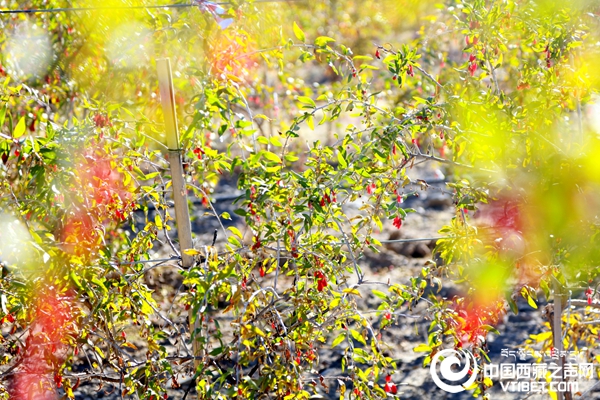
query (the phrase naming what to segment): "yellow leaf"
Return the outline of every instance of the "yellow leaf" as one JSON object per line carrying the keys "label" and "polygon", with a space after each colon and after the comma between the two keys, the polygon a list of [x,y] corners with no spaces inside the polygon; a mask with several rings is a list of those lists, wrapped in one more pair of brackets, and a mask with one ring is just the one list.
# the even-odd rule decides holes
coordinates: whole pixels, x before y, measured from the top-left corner
{"label": "yellow leaf", "polygon": [[132,349],[137,350],[137,348],[134,344],[127,342],[126,342],[122,344],[122,346],[127,347]]}
{"label": "yellow leaf", "polygon": [[97,354],[103,359],[105,358],[104,354],[101,349],[97,346],[94,346],[94,348]]}
{"label": "yellow leaf", "polygon": [[241,239],[243,235],[242,234],[239,229],[233,226],[231,226],[226,229],[228,229],[235,235]]}
{"label": "yellow leaf", "polygon": [[201,253],[198,250],[194,249],[187,249],[182,252],[185,254],[191,256],[199,255]]}
{"label": "yellow leaf", "polygon": [[25,132],[25,117],[22,117],[17,124],[14,131],[13,132],[13,136],[14,138],[18,138],[22,136]]}
{"label": "yellow leaf", "polygon": [[329,308],[332,309],[336,307],[340,304],[341,300],[341,298],[339,297],[335,297],[330,303]]}
{"label": "yellow leaf", "polygon": [[333,342],[331,347],[333,348],[340,344],[345,338],[346,336],[344,332],[343,332],[339,334]]}
{"label": "yellow leaf", "polygon": [[300,29],[296,22],[293,22],[293,30],[296,37],[301,41],[305,41],[305,36],[304,32]]}
{"label": "yellow leaf", "polygon": [[248,324],[244,327],[250,331],[254,333],[259,336],[264,337],[266,336],[264,332],[259,328],[253,325]]}
{"label": "yellow leaf", "polygon": [[282,162],[281,158],[275,154],[271,152],[267,151],[265,151],[262,153],[264,157],[265,158],[269,161],[275,162],[279,164],[283,163]]}
{"label": "yellow leaf", "polygon": [[257,114],[252,118],[256,119],[258,118],[263,119],[268,121],[272,121],[271,120],[270,118],[263,114]]}
{"label": "yellow leaf", "polygon": [[413,351],[418,352],[429,352],[432,350],[431,347],[425,344],[420,344],[414,348]]}
{"label": "yellow leaf", "polygon": [[355,288],[347,288],[342,291],[345,293],[346,293],[354,295],[361,297],[362,297],[359,291]]}
{"label": "yellow leaf", "polygon": [[551,338],[552,337],[552,333],[551,331],[547,331],[536,335],[537,334],[531,334],[529,337],[537,342],[542,342],[547,340]]}
{"label": "yellow leaf", "polygon": [[231,81],[238,82],[236,83],[242,82],[242,80],[236,76],[231,74],[226,74],[226,77]]}
{"label": "yellow leaf", "polygon": [[163,229],[162,219],[161,218],[159,214],[157,213],[155,216],[155,224],[158,229]]}

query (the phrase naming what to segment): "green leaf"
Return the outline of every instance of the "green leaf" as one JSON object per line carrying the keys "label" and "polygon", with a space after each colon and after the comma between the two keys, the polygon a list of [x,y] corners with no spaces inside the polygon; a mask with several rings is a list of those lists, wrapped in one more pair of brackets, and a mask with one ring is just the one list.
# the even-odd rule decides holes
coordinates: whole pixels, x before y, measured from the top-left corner
{"label": "green leaf", "polygon": [[283,145],[277,136],[272,136],[270,139],[270,143],[275,146],[280,147]]}
{"label": "green leaf", "polygon": [[314,130],[314,120],[313,115],[309,115],[306,120],[308,127],[312,130]]}
{"label": "green leaf", "polygon": [[71,271],[69,275],[69,276],[71,280],[79,290],[84,289],[79,278],[74,272],[75,271]]}
{"label": "green leaf", "polygon": [[346,336],[347,335],[343,332],[339,334],[334,340],[331,347],[333,348],[340,344],[345,338]]}
{"label": "green leaf", "polygon": [[134,173],[135,172],[139,179],[144,180],[146,180],[146,176],[142,170],[137,166],[134,166],[133,169]]}
{"label": "green leaf", "polygon": [[92,282],[96,284],[101,290],[105,295],[108,294],[108,291],[104,284],[99,278],[95,277],[93,277],[92,280]]}
{"label": "green leaf", "polygon": [[424,367],[430,364],[431,360],[431,356],[426,356],[423,361],[422,366]]}
{"label": "green leaf", "polygon": [[237,228],[233,226],[229,226],[231,227],[226,228],[231,231],[233,234],[241,239],[243,235],[242,235],[241,231]]}
{"label": "green leaf", "polygon": [[298,40],[303,41],[303,42],[306,40],[304,32],[300,29],[296,22],[293,22],[293,31]]}
{"label": "green leaf", "polygon": [[364,345],[366,345],[366,341],[365,341],[363,336],[357,331],[353,329],[350,329],[350,332],[353,338]]}
{"label": "green leaf", "polygon": [[335,42],[335,39],[325,36],[320,36],[315,39],[315,45],[319,47],[322,47],[327,45],[327,43],[331,42]]}
{"label": "green leaf", "polygon": [[496,333],[494,334],[500,335],[500,332],[495,328],[489,325],[483,325],[480,327],[488,332]]}
{"label": "green leaf", "polygon": [[516,315],[518,314],[518,307],[515,301],[511,298],[510,298],[507,300],[512,312]]}
{"label": "green leaf", "polygon": [[532,297],[528,295],[527,297],[527,301],[530,306],[535,309],[539,308],[538,307],[535,301]]}
{"label": "green leaf", "polygon": [[281,158],[275,154],[271,152],[267,151],[265,151],[262,153],[264,157],[265,158],[269,161],[275,162],[279,164],[283,163],[282,162]]}
{"label": "green leaf", "polygon": [[21,117],[21,118],[17,124],[14,131],[13,132],[13,136],[14,138],[18,138],[22,136],[25,132],[26,127],[25,124],[25,117]]}
{"label": "green leaf", "polygon": [[340,152],[338,152],[337,157],[339,164],[342,169],[346,169],[348,166],[348,164],[345,159],[342,153]]}
{"label": "green leaf", "polygon": [[0,128],[2,128],[4,124],[5,119],[8,106],[8,103],[5,103],[5,104],[1,111],[0,112]]}
{"label": "green leaf", "polygon": [[244,217],[248,215],[248,212],[240,208],[234,210],[234,213],[237,215]]}
{"label": "green leaf", "polygon": [[241,244],[239,240],[234,236],[231,236],[228,238],[228,242],[237,247],[241,247]]}
{"label": "green leaf", "polygon": [[297,100],[302,103],[305,104],[307,104],[313,107],[313,108],[316,107],[316,104],[312,98],[305,96],[298,96]]}

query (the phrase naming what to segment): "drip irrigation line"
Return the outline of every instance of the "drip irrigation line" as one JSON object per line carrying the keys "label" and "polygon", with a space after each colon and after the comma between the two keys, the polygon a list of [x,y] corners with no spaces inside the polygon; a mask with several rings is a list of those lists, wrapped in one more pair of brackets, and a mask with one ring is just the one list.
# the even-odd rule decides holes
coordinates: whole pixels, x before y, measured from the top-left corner
{"label": "drip irrigation line", "polygon": [[379,240],[379,242],[383,244],[390,243],[407,243],[411,242],[430,241],[434,240],[436,241],[441,239],[445,239],[462,238],[462,236],[458,237],[441,237],[419,238],[402,239],[388,240]]}
{"label": "drip irrigation line", "polygon": [[0,14],[27,14],[48,13],[71,12],[106,10],[117,10],[140,9],[174,8],[182,8],[195,6],[192,4],[172,4],[168,5],[160,5],[138,6],[126,6],[104,7],[100,6],[92,7],[82,7],[64,8],[42,9],[26,9],[4,10],[0,10]]}
{"label": "drip irrigation line", "polygon": [[[4,10],[0,10],[0,14],[28,14],[49,13],[70,12],[93,11],[125,10],[144,9],[161,9],[178,8],[219,6],[232,4],[232,2],[218,2],[198,1],[198,2],[161,5],[133,6],[105,6],[83,7],[58,8],[46,9],[24,9]],[[302,0],[256,0],[252,3],[263,3],[294,2],[304,1]]]}

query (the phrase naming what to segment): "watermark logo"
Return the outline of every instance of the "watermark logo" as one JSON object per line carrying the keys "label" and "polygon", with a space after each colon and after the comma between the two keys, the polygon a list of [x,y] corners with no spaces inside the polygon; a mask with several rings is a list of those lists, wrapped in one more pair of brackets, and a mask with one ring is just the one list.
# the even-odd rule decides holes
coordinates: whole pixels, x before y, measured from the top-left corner
{"label": "watermark logo", "polygon": [[[589,381],[595,374],[595,367],[593,363],[583,362],[577,362],[580,358],[578,352],[572,351],[563,351],[559,352],[554,349],[546,353],[532,352],[519,349],[518,351],[502,349],[501,356],[513,362],[502,362],[498,364],[486,364],[483,369],[483,376],[487,379],[499,381],[501,387],[504,392],[541,393],[556,392],[566,392],[577,393],[580,389],[580,382]],[[525,362],[532,357],[537,360],[544,359],[548,362]]]}
{"label": "watermark logo", "polygon": [[[574,352],[563,352],[559,354],[553,349],[547,356],[551,359],[544,362],[538,362],[546,358],[543,353],[537,352],[533,353],[522,350],[514,351],[503,349],[501,354],[503,358],[512,357],[514,359],[504,360],[498,363],[484,363],[480,366],[472,353],[464,349],[444,349],[435,354],[431,359],[430,370],[434,383],[441,389],[449,393],[459,393],[471,388],[479,376],[487,386],[491,386],[494,382],[499,383],[502,391],[513,393],[517,392],[526,393],[568,392],[573,393],[580,392],[580,382],[588,386],[584,381],[590,381],[596,374],[596,364],[585,362],[577,362],[580,357]],[[537,362],[526,362],[533,357]]]}
{"label": "watermark logo", "polygon": [[[435,354],[432,358],[430,366],[430,370],[434,383],[441,389],[450,393],[458,393],[464,391],[474,383],[477,378],[478,366],[474,356],[469,351],[463,350],[445,349]],[[443,382],[442,378],[450,383]],[[468,376],[468,380],[462,382]],[[438,375],[438,362],[439,364],[439,374]],[[439,362],[442,357],[443,361]]]}

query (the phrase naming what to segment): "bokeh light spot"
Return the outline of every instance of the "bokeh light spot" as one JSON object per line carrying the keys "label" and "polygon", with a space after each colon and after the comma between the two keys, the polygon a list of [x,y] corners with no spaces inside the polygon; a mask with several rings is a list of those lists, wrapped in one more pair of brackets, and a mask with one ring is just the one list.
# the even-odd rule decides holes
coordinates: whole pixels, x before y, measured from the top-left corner
{"label": "bokeh light spot", "polygon": [[8,34],[8,38],[5,49],[5,56],[11,68],[8,72],[19,78],[30,76],[39,77],[48,67],[52,58],[52,48],[50,39],[47,33],[37,25],[31,24],[26,21],[19,24]]}

